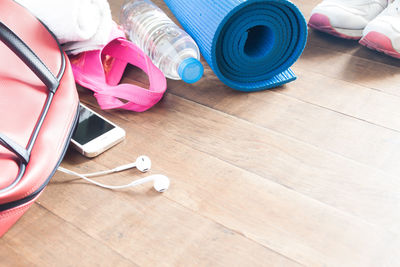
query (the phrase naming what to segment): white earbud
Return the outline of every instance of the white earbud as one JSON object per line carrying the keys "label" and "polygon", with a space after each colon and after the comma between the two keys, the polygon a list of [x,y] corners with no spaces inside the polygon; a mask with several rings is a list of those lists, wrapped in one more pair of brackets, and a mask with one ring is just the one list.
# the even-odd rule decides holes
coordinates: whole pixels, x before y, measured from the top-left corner
{"label": "white earbud", "polygon": [[144,172],[146,172],[150,170],[151,168],[151,161],[149,157],[145,156],[139,156],[134,163],[123,165],[116,168],[114,170],[117,172],[123,171],[129,169],[134,168],[136,167],[139,171]]}
{"label": "white earbud", "polygon": [[161,193],[166,191],[169,188],[170,184],[169,178],[167,176],[158,174],[159,175],[153,175],[134,181],[123,188],[136,186],[147,182],[153,181],[153,186],[156,191]]}
{"label": "white earbud", "polygon": [[143,172],[147,172],[151,167],[151,160],[146,156],[140,156],[134,163],[123,165],[118,167],[111,170],[98,172],[94,173],[84,174],[80,174],[62,167],[59,167],[58,170],[67,174],[79,177],[89,182],[104,188],[110,189],[114,190],[127,188],[136,186],[148,182],[153,181],[153,186],[156,191],[161,193],[166,191],[170,187],[170,182],[168,177],[164,175],[153,175],[140,179],[134,181],[126,185],[116,186],[106,185],[93,180],[87,177],[92,177],[104,175],[122,171],[136,167],[139,171]]}
{"label": "white earbud", "polygon": [[153,175],[154,177],[154,184],[153,186],[156,191],[161,193],[164,192],[169,189],[170,183],[170,181],[168,177],[164,175]]}
{"label": "white earbud", "polygon": [[132,168],[136,168],[143,173],[149,171],[151,168],[151,161],[149,157],[145,156],[139,156],[134,163],[132,163],[120,166],[110,170],[92,173],[84,174],[81,175],[88,177],[93,177],[110,174],[112,173],[124,171]]}

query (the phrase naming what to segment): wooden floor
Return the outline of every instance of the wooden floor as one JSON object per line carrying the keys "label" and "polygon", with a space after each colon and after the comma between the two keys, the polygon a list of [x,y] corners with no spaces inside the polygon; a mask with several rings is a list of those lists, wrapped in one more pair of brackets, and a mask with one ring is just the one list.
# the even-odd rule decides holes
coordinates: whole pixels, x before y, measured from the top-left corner
{"label": "wooden floor", "polygon": [[[308,45],[303,55],[293,68],[299,77],[297,81],[278,89],[248,94],[237,92],[224,86],[207,66],[204,78],[194,86],[169,80],[169,90],[164,99],[150,111],[140,114],[121,111],[99,112],[127,130],[127,141],[91,161],[70,150],[61,165],[83,173],[108,168],[134,161],[138,155],[147,154],[153,161],[152,174],[161,173],[168,175],[172,182],[170,190],[162,195],[157,193],[147,184],[134,189],[117,192],[100,189],[58,172],[39,200],[17,224],[0,241],[0,266],[290,266],[400,266],[400,61],[363,48],[357,42],[342,40],[310,30]],[[145,175],[132,171],[98,179],[119,185]],[[294,0],[307,18],[318,0]],[[87,90],[79,88],[82,101],[98,110],[95,100]],[[146,83],[145,77],[133,68],[126,72],[127,79]],[[123,0],[110,1],[116,19]],[[163,1],[157,3],[165,9]]]}

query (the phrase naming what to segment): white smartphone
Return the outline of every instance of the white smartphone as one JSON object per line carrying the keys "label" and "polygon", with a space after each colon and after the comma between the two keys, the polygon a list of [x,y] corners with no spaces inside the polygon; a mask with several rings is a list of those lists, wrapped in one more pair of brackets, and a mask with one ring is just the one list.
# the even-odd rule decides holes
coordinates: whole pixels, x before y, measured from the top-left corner
{"label": "white smartphone", "polygon": [[87,107],[81,104],[80,105],[80,110],[79,121],[76,129],[71,141],[73,147],[86,157],[94,157],[98,155],[122,141],[124,140],[126,134],[124,130]]}

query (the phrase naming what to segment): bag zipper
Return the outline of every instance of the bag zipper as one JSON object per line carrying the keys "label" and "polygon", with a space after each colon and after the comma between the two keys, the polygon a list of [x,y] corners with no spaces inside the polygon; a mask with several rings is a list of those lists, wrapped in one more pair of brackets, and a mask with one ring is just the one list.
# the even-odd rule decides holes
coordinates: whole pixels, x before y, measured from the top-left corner
{"label": "bag zipper", "polygon": [[56,165],[54,169],[50,175],[42,185],[34,192],[28,196],[22,199],[21,199],[7,203],[1,204],[0,207],[0,212],[14,208],[22,205],[29,202],[39,195],[44,189],[50,181],[51,179],[54,175],[62,161],[66,153],[68,148],[74,132],[75,132],[76,127],[79,120],[79,102],[78,104],[77,111],[74,120],[72,128],[69,134],[65,145],[59,160]]}

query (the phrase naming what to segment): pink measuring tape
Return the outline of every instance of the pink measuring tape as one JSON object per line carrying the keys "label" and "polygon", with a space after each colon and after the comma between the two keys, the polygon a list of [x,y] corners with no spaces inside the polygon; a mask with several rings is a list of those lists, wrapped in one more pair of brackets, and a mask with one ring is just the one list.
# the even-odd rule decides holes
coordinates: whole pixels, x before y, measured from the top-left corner
{"label": "pink measuring tape", "polygon": [[[146,111],[160,101],[166,91],[167,85],[166,79],[163,73],[152,63],[150,58],[139,48],[134,44],[126,39],[124,33],[115,25],[112,35],[110,39],[111,41],[100,50],[84,52],[76,57],[71,58],[72,68],[76,82],[82,86],[94,91],[94,95],[102,109],[124,109],[139,112]],[[148,76],[150,85],[148,89],[132,84],[119,84],[123,76],[124,71],[128,64],[135,66],[143,70]]]}

